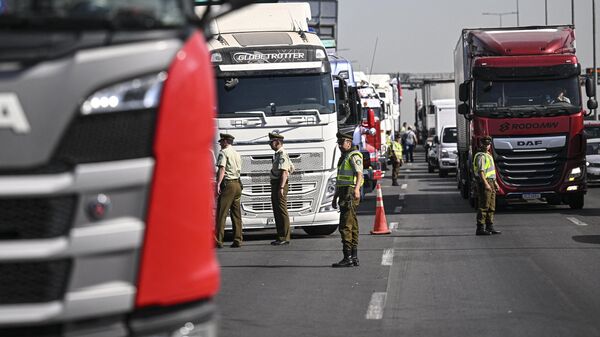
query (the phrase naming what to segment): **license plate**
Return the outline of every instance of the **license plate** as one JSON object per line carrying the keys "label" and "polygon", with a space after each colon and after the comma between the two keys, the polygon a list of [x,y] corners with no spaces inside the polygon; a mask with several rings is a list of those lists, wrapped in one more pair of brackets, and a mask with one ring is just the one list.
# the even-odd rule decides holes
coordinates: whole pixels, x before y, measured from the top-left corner
{"label": "license plate", "polygon": [[541,198],[541,194],[539,193],[524,193],[522,196],[522,198],[526,200],[539,199]]}
{"label": "license plate", "polygon": [[268,218],[267,221],[267,225],[275,225],[275,219],[273,218]]}

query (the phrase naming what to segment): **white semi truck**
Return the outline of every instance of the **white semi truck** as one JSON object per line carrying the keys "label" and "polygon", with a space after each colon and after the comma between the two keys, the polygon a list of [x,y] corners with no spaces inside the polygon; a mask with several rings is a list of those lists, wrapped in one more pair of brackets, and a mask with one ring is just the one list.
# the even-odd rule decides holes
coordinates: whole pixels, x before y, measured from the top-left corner
{"label": "white semi truck", "polygon": [[[209,44],[217,81],[218,105],[216,121],[218,131],[232,134],[235,138],[235,146],[242,159],[241,180],[244,186],[241,199],[243,228],[271,228],[275,226],[270,196],[269,172],[272,165],[273,152],[268,145],[268,133],[277,132],[285,137],[285,147],[296,170],[289,178],[288,210],[292,227],[301,227],[309,234],[331,235],[337,228],[340,213],[331,204],[335,189],[337,163],[340,153],[336,145],[337,120],[336,105],[329,61],[323,44],[317,35],[308,31],[307,20],[311,18],[310,6],[305,3],[275,3],[253,5],[215,21],[213,26],[214,38]],[[229,218],[225,228],[232,228]]]}

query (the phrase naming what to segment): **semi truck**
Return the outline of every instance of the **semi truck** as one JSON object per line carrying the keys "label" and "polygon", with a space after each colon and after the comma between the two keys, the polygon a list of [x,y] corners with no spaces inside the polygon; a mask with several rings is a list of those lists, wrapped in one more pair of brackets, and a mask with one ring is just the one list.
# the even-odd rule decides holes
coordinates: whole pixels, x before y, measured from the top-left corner
{"label": "semi truck", "polygon": [[335,95],[338,112],[338,131],[346,133],[352,133],[360,121],[361,110],[360,99],[358,92],[357,84],[355,80],[352,65],[350,61],[342,57],[331,54],[328,57],[332,70]]}
{"label": "semi truck", "polygon": [[[210,153],[213,145],[215,93],[213,72],[202,28],[214,12],[211,5],[202,18],[196,17],[193,1],[104,1],[91,3],[79,1],[8,1],[1,5],[2,47],[0,51],[0,263],[0,336],[216,336],[215,307],[212,300],[219,288],[219,268],[214,251],[213,184],[214,165]],[[250,1],[223,2],[232,10]]]}
{"label": "semi truck", "polygon": [[[472,156],[476,153],[480,139],[485,136],[493,137],[492,152],[496,165],[496,173],[499,186],[498,197],[503,200],[542,200],[552,204],[567,204],[574,209],[583,208],[586,190],[585,173],[585,139],[583,129],[584,114],[579,84],[581,68],[575,53],[575,34],[572,26],[463,29],[454,51],[455,91],[457,104],[458,158],[458,184],[463,197],[475,202]],[[586,79],[586,91],[588,96],[594,96],[591,80]],[[594,98],[589,98],[587,107],[592,110],[597,104]]]}
{"label": "semi truck", "polygon": [[[298,227],[310,234],[326,235],[336,231],[339,220],[339,211],[331,206],[335,190],[337,163],[340,153],[336,145],[337,121],[337,111],[330,64],[324,47],[317,35],[308,31],[307,21],[311,16],[310,7],[305,3],[270,3],[252,5],[216,20],[213,25],[214,37],[209,44],[217,85],[218,104],[215,122],[219,132],[228,133],[235,137],[235,146],[242,159],[241,180],[243,187],[241,202],[243,228],[275,228],[275,223],[271,204],[269,172],[272,166],[273,153],[268,144],[268,133],[275,132],[284,136],[285,147],[296,170],[289,178],[288,210],[292,227]],[[226,224],[227,229],[232,228],[229,218]]]}

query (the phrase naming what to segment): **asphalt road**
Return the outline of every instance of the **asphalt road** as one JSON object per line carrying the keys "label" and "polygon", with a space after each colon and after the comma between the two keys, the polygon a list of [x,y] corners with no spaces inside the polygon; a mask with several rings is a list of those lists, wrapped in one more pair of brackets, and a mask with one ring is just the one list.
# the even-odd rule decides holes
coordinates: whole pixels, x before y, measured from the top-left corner
{"label": "asphalt road", "polygon": [[459,195],[454,175],[440,179],[436,173],[429,175],[422,153],[417,153],[414,164],[405,164],[401,170],[400,186],[392,188],[389,176],[385,178],[382,187],[387,218],[393,234],[381,236],[370,236],[374,218],[375,193],[370,193],[359,209],[360,234],[359,253],[361,267],[334,269],[329,266],[341,259],[341,244],[338,232],[329,236],[311,237],[299,229],[294,231],[291,246],[271,247],[274,231],[247,232],[241,249],[225,248],[218,251],[222,272],[222,287],[216,301],[219,309],[219,336],[345,336],[474,336],[545,336],[600,336],[600,188],[589,189],[583,210],[571,210],[567,207],[542,204],[513,205],[496,212],[496,227],[504,233],[489,237],[475,237],[475,213]]}

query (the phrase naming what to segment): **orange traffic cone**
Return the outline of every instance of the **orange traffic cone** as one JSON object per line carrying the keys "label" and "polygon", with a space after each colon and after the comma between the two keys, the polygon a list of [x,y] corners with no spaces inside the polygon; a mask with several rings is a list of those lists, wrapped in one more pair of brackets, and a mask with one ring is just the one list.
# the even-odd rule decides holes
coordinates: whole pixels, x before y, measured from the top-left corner
{"label": "orange traffic cone", "polygon": [[376,214],[373,229],[370,233],[373,235],[385,234],[389,234],[391,233],[388,227],[383,202],[383,200],[380,183],[377,183],[376,188],[377,192],[376,205]]}

